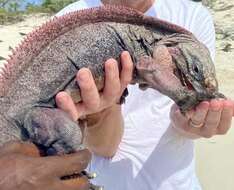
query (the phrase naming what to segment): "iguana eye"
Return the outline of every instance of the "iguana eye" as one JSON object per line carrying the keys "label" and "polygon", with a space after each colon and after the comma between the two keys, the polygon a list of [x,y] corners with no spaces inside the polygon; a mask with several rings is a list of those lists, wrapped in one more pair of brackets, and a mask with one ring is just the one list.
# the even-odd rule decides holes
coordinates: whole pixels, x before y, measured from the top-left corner
{"label": "iguana eye", "polygon": [[197,65],[194,64],[193,67],[193,71],[198,74],[199,74],[199,70],[197,66]]}
{"label": "iguana eye", "polygon": [[203,79],[202,74],[202,69],[200,68],[199,67],[195,62],[192,66],[192,71],[196,80],[201,81]]}

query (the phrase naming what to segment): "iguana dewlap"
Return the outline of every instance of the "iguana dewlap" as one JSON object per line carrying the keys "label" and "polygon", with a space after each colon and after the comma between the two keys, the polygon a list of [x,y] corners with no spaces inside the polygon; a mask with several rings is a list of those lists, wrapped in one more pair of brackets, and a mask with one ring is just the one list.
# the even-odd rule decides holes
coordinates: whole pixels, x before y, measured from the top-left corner
{"label": "iguana dewlap", "polygon": [[[1,74],[0,83],[0,144],[13,140],[29,140],[46,149],[48,154],[72,152],[81,148],[82,134],[76,122],[72,121],[67,114],[56,108],[55,97],[58,92],[65,90],[71,94],[76,102],[81,100],[77,93],[79,89],[75,79],[77,71],[84,66],[90,68],[100,90],[102,89],[104,82],[104,76],[103,63],[109,58],[118,58],[122,51],[126,50],[130,52],[135,66],[134,74],[132,83],[139,83],[141,88],[153,88],[170,97],[178,104],[182,111],[190,109],[201,101],[217,97],[222,97],[218,92],[217,82],[215,76],[215,70],[208,49],[201,43],[188,31],[180,27],[164,21],[149,17],[131,9],[120,7],[103,6],[103,7],[74,12],[61,17],[55,18],[28,35],[25,39],[13,52]],[[168,54],[169,61],[163,64],[161,58],[163,53]]]}

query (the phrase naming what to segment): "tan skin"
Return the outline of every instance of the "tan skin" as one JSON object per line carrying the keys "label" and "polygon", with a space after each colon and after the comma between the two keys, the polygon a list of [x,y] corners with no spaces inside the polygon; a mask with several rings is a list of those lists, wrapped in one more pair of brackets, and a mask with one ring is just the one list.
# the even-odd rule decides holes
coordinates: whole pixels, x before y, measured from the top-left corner
{"label": "tan skin", "polygon": [[76,172],[80,172],[84,170],[87,166],[91,158],[91,154],[88,150],[84,150],[77,153],[62,156],[44,157],[40,157],[40,153],[36,146],[30,143],[11,142],[0,148],[0,189],[9,190],[49,190],[89,190],[89,183],[87,179],[83,177],[79,179],[65,181],[60,179],[60,177],[70,175]]}
{"label": "tan skin", "polygon": [[[176,105],[173,106],[171,110],[171,115],[172,125],[175,130],[184,136],[193,139],[201,138],[202,137],[206,138],[210,138],[216,135],[223,135],[227,133],[231,126],[232,120],[234,113],[234,102],[231,100],[212,100],[209,102],[206,101],[201,103],[195,108],[188,113],[187,112],[187,116],[182,115]],[[200,123],[204,124],[200,127],[196,128],[190,126],[190,119],[194,123],[200,124]]]}

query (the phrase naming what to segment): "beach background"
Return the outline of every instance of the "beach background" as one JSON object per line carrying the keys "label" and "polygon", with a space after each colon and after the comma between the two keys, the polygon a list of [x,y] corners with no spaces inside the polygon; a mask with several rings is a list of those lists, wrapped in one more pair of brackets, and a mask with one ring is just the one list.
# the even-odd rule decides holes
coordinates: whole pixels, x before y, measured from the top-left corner
{"label": "beach background", "polygon": [[[219,136],[209,139],[203,139],[196,141],[196,155],[197,173],[201,182],[201,184],[204,190],[234,190],[234,121],[231,129],[226,136]],[[216,65],[217,75],[220,85],[220,91],[234,100],[234,0],[205,0],[206,5],[210,7],[211,12],[215,21],[215,25],[217,36],[217,41],[216,45],[217,49],[216,56]],[[14,20],[8,23],[0,24],[0,66],[2,66],[9,54],[11,49],[15,47],[23,38],[28,33],[47,20],[51,17],[51,12],[49,13],[39,13],[27,14],[23,16],[22,21]],[[40,4],[41,0],[30,0],[26,2]],[[20,7],[24,9],[27,4],[22,4]],[[1,11],[0,13],[0,19],[1,17]]]}
{"label": "beach background", "polygon": [[[213,138],[209,139],[201,139],[196,142],[196,154],[197,172],[203,188],[205,190],[234,190],[234,122],[233,122],[231,130],[229,130],[228,134],[224,136],[217,136]],[[216,45],[216,61],[215,61],[217,73],[218,80],[220,84],[220,91],[226,95],[234,100],[234,0],[207,0],[209,3],[212,9],[210,9],[215,21],[216,35],[217,40]]]}

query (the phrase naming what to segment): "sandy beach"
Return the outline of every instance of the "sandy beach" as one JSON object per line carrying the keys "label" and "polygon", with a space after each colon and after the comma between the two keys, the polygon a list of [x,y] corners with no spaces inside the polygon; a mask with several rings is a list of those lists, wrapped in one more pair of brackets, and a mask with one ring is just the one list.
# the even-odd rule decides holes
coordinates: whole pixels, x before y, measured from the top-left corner
{"label": "sandy beach", "polygon": [[[234,190],[234,121],[233,123],[233,127],[226,136],[221,136],[210,139],[201,139],[196,142],[197,172],[203,188],[205,190]],[[220,91],[224,93],[228,97],[232,98],[234,101],[234,12],[234,0],[216,0],[212,8],[211,12],[214,17],[217,35],[216,67],[218,80],[220,84]],[[28,33],[33,29],[50,18],[48,15],[40,14],[32,15],[26,17],[24,21],[10,25],[0,25],[0,66],[2,66],[5,61],[4,60],[10,54],[10,50],[16,46],[23,38]]]}
{"label": "sandy beach", "polygon": [[15,24],[1,25],[0,26],[0,67],[5,62],[3,58],[8,58],[8,54],[9,56],[11,53],[11,49],[17,46],[23,39],[25,35],[49,19],[49,16],[44,14],[38,14],[34,15],[26,16],[24,21]]}
{"label": "sandy beach", "polygon": [[[232,128],[227,135],[223,136],[215,137],[211,139],[204,139],[197,141],[196,146],[197,168],[197,172],[204,190],[233,190],[234,188],[234,143],[234,123],[233,121]],[[220,86],[220,91],[224,93],[228,97],[232,98],[234,101],[234,32],[234,0],[217,0],[214,4],[211,11],[215,21],[216,32],[217,37],[216,50],[216,65],[217,75]]]}

